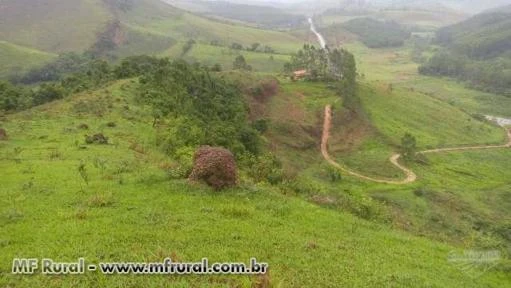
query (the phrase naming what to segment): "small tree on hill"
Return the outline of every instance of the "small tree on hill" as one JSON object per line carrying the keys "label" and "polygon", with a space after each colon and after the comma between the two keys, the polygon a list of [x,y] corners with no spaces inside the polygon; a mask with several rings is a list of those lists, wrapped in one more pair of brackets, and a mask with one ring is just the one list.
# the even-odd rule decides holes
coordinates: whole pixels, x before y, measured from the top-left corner
{"label": "small tree on hill", "polygon": [[410,133],[406,133],[401,140],[401,144],[403,151],[403,157],[408,160],[414,159],[417,150],[416,143],[416,138],[412,135]]}
{"label": "small tree on hill", "polygon": [[240,55],[236,57],[233,63],[233,69],[238,70],[244,70],[251,71],[252,69],[253,68],[249,65],[247,63],[245,59],[242,55]]}

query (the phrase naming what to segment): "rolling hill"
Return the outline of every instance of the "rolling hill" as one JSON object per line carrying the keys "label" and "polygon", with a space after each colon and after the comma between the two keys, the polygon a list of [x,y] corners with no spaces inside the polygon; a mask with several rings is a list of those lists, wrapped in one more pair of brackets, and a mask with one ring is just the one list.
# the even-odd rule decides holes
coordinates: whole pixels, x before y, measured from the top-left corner
{"label": "rolling hill", "polygon": [[53,59],[57,57],[57,55],[50,53],[9,43],[10,42],[0,41],[0,78],[7,77],[11,75],[19,75],[34,67],[40,66],[51,61]]}
{"label": "rolling hill", "polygon": [[167,0],[167,2],[177,7],[193,12],[199,13],[206,16],[213,17],[217,17],[220,19],[228,19],[254,25],[259,27],[274,28],[291,28],[306,24],[306,17],[303,15],[299,15],[287,13],[285,10],[270,6],[266,6],[242,3],[234,3],[230,1],[184,0]]}
{"label": "rolling hill", "polygon": [[[157,55],[177,44],[187,42],[190,38],[205,44],[213,43],[227,47],[237,42],[246,48],[256,42],[271,47],[276,53],[285,54],[293,52],[303,44],[301,40],[286,33],[255,28],[217,20],[212,20],[183,11],[159,0],[73,0],[69,1],[55,0],[42,0],[33,5],[32,1],[25,0],[17,1],[2,1],[0,8],[0,41],[39,51],[39,55],[89,51],[98,56],[114,59],[121,57],[139,54]],[[14,58],[1,57],[0,62],[7,67],[21,66],[28,67],[31,63],[40,64],[45,61],[35,62],[29,59],[22,65],[15,63]],[[4,68],[3,74],[14,71]]]}

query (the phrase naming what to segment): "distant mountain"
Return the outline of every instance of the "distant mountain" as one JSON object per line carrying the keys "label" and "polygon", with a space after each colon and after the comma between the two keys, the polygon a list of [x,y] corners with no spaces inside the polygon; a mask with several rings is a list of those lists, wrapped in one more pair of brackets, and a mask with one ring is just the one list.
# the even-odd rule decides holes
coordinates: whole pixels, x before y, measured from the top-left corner
{"label": "distant mountain", "polygon": [[467,20],[457,24],[440,29],[437,33],[437,42],[442,45],[458,53],[477,59],[484,59],[502,56],[504,54],[511,51],[511,5],[494,10],[479,14]]}
{"label": "distant mountain", "polygon": [[193,12],[212,17],[217,17],[254,24],[260,27],[271,28],[288,28],[295,27],[306,22],[306,16],[288,13],[282,9],[269,5],[268,6],[256,4],[235,3],[228,1],[186,0],[164,0],[164,1],[182,9]]}

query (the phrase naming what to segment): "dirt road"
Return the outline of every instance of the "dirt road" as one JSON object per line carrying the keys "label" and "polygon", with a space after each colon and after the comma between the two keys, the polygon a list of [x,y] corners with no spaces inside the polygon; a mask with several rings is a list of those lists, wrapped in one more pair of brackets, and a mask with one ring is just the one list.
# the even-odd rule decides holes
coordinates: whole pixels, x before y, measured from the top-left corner
{"label": "dirt road", "polygon": [[[378,183],[393,184],[402,185],[411,183],[417,181],[417,175],[412,171],[399,163],[400,156],[402,155],[397,153],[392,155],[389,160],[392,164],[402,171],[406,174],[406,178],[402,180],[393,180],[372,178],[353,171],[339,164],[332,159],[328,151],[328,142],[330,134],[332,115],[331,105],[326,105],[325,110],[322,139],[321,144],[321,151],[323,156],[328,163],[346,173],[352,176],[365,180]],[[434,153],[470,150],[489,149],[504,148],[511,147],[511,129],[507,129],[509,143],[501,145],[474,146],[470,147],[445,148],[439,149],[435,149],[418,152],[423,154]]]}

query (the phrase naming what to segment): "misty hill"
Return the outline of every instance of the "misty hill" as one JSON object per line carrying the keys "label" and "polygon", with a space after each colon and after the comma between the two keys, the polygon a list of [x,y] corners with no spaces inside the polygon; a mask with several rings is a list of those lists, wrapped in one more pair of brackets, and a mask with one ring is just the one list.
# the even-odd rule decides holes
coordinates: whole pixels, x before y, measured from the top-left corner
{"label": "misty hill", "polygon": [[429,62],[421,67],[420,72],[427,74],[450,76],[469,81],[475,86],[482,89],[505,94],[510,94],[511,84],[510,80],[511,56],[511,5],[503,8],[480,14],[458,24],[446,27],[437,32],[436,42],[444,48],[431,58]]}
{"label": "misty hill", "polygon": [[306,16],[288,13],[281,9],[275,7],[242,3],[235,3],[228,1],[185,0],[167,0],[165,1],[177,7],[211,17],[216,17],[254,24],[261,27],[272,28],[285,28],[298,26],[306,21]]}
{"label": "misty hill", "polygon": [[371,48],[394,47],[402,46],[405,40],[409,38],[411,33],[399,24],[392,21],[381,21],[371,18],[357,18],[349,21],[342,26],[347,30],[358,35],[363,43],[367,46]]}
{"label": "misty hill", "polygon": [[[300,46],[301,41],[291,35],[276,31],[270,31],[208,19],[179,9],[159,0],[43,0],[35,2],[28,0],[8,0],[0,4],[0,41],[4,41],[0,48],[0,64],[4,67],[12,67],[8,70],[2,69],[1,78],[14,71],[23,71],[35,64],[46,63],[58,54],[66,52],[90,53],[96,56],[117,59],[130,55],[147,54],[158,55],[177,45],[192,39],[208,44],[213,42],[218,46],[228,47],[233,43],[238,43],[246,47],[256,42],[270,47],[277,53],[290,53]],[[2,56],[11,54],[13,45],[21,47],[15,58],[16,62],[12,62],[14,58]]]}

